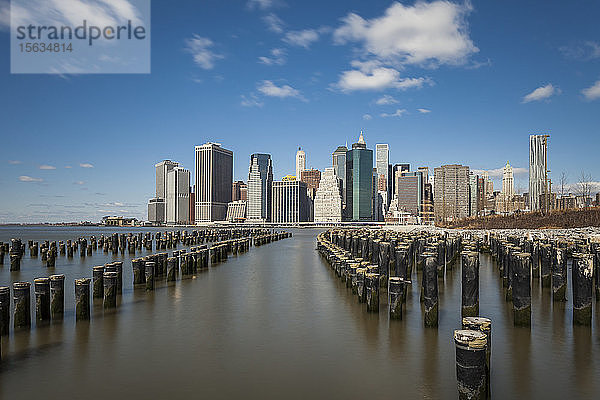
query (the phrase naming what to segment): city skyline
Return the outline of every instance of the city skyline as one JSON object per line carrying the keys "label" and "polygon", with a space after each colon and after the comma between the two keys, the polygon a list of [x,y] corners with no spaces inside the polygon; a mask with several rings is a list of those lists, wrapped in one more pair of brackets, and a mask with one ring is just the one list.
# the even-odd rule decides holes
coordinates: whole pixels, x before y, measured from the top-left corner
{"label": "city skyline", "polygon": [[[259,3],[213,4],[208,8],[194,2],[182,2],[176,13],[162,3],[153,4],[152,74],[136,76],[114,75],[9,75],[8,57],[0,64],[1,106],[8,117],[3,122],[0,183],[6,193],[0,201],[0,223],[98,220],[105,215],[126,215],[144,219],[155,179],[146,166],[165,159],[175,159],[190,171],[195,163],[189,147],[215,140],[234,152],[234,180],[247,180],[247,158],[251,153],[268,152],[272,157],[276,180],[295,171],[293,152],[299,147],[306,151],[307,168],[326,169],[336,147],[352,141],[362,128],[371,143],[389,143],[390,162],[435,167],[454,163],[468,165],[474,171],[491,170],[496,189],[500,187],[502,168],[508,158],[514,168],[515,189],[528,189],[528,135],[546,133],[551,135],[548,154],[554,183],[564,171],[573,185],[583,170],[600,182],[600,168],[594,164],[598,121],[598,39],[590,32],[600,4],[538,7],[514,2],[491,4],[375,1],[368,4],[357,1],[326,5],[317,16],[314,12],[317,2],[277,4],[268,1]],[[407,16],[430,12],[437,6],[447,18],[434,21],[433,27],[455,29],[460,32],[458,45],[443,53],[439,47],[397,48],[401,36],[374,38],[374,33],[390,14]],[[8,53],[9,36],[4,22],[0,22],[0,48]],[[161,23],[166,15],[178,25],[176,29]],[[424,27],[416,25],[412,31],[422,35]],[[2,13],[7,2],[0,1]]]}

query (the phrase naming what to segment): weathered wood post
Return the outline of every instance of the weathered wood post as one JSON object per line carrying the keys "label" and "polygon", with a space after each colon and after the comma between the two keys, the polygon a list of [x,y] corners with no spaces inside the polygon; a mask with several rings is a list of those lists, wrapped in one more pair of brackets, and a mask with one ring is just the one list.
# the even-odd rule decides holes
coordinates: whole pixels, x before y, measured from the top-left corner
{"label": "weathered wood post", "polygon": [[464,251],[462,254],[462,304],[461,313],[462,317],[474,317],[479,315],[479,253],[472,251]]}
{"label": "weathered wood post", "polygon": [[485,334],[481,331],[469,330],[454,330],[454,338],[456,353],[456,372],[458,387],[459,399],[479,400],[487,398],[486,380],[486,357],[487,339]]}
{"label": "weathered wood post", "polygon": [[404,279],[399,277],[389,277],[389,311],[391,319],[402,319],[402,310],[403,300],[405,296],[406,283]]}
{"label": "weathered wood post", "polygon": [[10,317],[10,288],[6,286],[1,286],[0,289],[0,336],[8,335],[9,331]]}
{"label": "weathered wood post", "polygon": [[145,283],[145,268],[144,264],[145,262],[142,258],[132,259],[133,285],[137,285]]}
{"label": "weathered wood post", "polygon": [[368,312],[379,312],[379,296],[380,278],[380,274],[374,273],[367,273],[365,276],[366,300]]}
{"label": "weathered wood post", "polygon": [[573,302],[573,323],[576,325],[591,325],[592,314],[593,274],[593,255],[580,253],[573,253],[572,280]]}
{"label": "weathered wood post", "polygon": [[146,287],[146,291],[153,291],[154,289],[155,264],[155,263],[151,261],[147,261],[145,265],[145,271]]}
{"label": "weathered wood post", "polygon": [[93,269],[93,298],[103,298],[104,284],[103,282],[104,266],[94,266]]}
{"label": "weathered wood post", "polygon": [[486,318],[482,317],[465,317],[462,321],[462,329],[467,330],[472,330],[479,331],[483,332],[486,336],[487,343],[486,348],[486,385],[487,395],[489,399],[491,396],[490,376],[491,366],[491,359],[492,337],[492,323],[491,319]]}
{"label": "weathered wood post", "polygon": [[542,287],[550,287],[551,279],[552,255],[552,246],[549,244],[541,244],[541,275]]}
{"label": "weathered wood post", "polygon": [[104,287],[103,291],[104,297],[104,301],[103,305],[104,309],[109,309],[116,308],[117,288],[116,290],[117,280],[117,272],[108,271],[103,273],[103,281]]}
{"label": "weathered wood post", "polygon": [[365,277],[365,276],[367,272],[367,268],[357,268],[357,292],[359,303],[365,303],[366,301]]}
{"label": "weathered wood post", "polygon": [[90,320],[90,278],[83,278],[81,279],[75,279],[74,283],[75,291],[75,297],[76,307],[75,311],[76,317],[76,321],[85,320]]}
{"label": "weathered wood post", "polygon": [[552,261],[552,283],[553,301],[566,301],[567,272],[567,258],[565,250],[557,246],[554,250]]}
{"label": "weathered wood post", "polygon": [[531,286],[530,281],[531,261],[531,257],[529,253],[516,253],[514,256],[514,263],[512,263],[513,272],[512,275],[512,285],[513,289],[512,294],[513,303],[514,325],[521,326],[531,326]]}
{"label": "weathered wood post", "polygon": [[49,276],[50,282],[50,298],[51,320],[62,320],[64,313],[64,285],[65,275],[61,274],[58,274]]}
{"label": "weathered wood post", "polygon": [[388,242],[379,242],[379,254],[378,258],[379,271],[381,283],[381,287],[387,287],[387,278],[389,275],[390,251],[391,244]]}
{"label": "weathered wood post", "polygon": [[36,278],[34,281],[34,290],[36,298],[36,319],[37,323],[42,323],[50,321],[50,279],[43,277],[41,278]]}
{"label": "weathered wood post", "polygon": [[31,284],[28,282],[14,282],[13,287],[14,313],[13,317],[15,329],[28,328],[31,326],[30,299],[30,288]]}
{"label": "weathered wood post", "polygon": [[437,268],[437,264],[435,255],[429,255],[425,257],[423,268],[423,292],[425,311],[424,322],[426,327],[438,327],[438,287]]}
{"label": "weathered wood post", "polygon": [[176,280],[177,266],[177,258],[173,257],[171,257],[167,259],[167,282],[171,282]]}

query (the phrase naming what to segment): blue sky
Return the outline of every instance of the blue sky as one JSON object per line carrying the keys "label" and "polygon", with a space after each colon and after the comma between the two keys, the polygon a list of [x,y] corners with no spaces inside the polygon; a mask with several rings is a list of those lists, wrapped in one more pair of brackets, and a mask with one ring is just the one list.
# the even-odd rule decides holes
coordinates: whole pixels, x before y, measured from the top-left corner
{"label": "blue sky", "polygon": [[61,75],[11,75],[6,0],[0,0],[0,107],[2,114],[0,130],[0,222],[19,222],[97,220],[104,215],[129,215],[145,219],[147,199],[154,194],[154,164],[167,157],[193,170],[194,146],[213,140],[234,151],[234,178],[246,180],[251,152],[272,153],[276,179],[294,171],[294,154],[299,145],[307,152],[307,166],[322,169],[331,164],[331,152],[340,144],[355,142],[362,128],[369,148],[378,143],[390,143],[390,161],[433,168],[445,163],[462,163],[478,170],[498,170],[509,160],[517,169],[516,187],[527,188],[528,134],[543,132],[550,134],[549,164],[555,183],[563,171],[574,184],[583,170],[600,182],[600,167],[597,161],[600,119],[600,30],[597,23],[600,7],[598,1],[505,1],[439,2],[341,1],[337,2],[276,0],[230,1],[152,1],[151,74]]}

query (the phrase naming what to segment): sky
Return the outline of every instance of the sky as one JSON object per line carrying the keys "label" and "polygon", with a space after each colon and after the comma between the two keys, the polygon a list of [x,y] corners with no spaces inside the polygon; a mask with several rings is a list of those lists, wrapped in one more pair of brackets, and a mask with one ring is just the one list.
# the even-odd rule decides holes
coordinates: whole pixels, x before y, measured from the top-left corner
{"label": "sky", "polygon": [[98,220],[105,215],[121,215],[147,219],[147,200],[154,196],[155,163],[168,158],[193,171],[194,146],[213,141],[234,152],[234,179],[247,180],[250,153],[261,152],[272,154],[275,179],[295,172],[295,152],[300,145],[306,153],[307,167],[323,169],[331,165],[331,154],[338,145],[355,143],[362,129],[369,149],[377,143],[390,144],[390,163],[408,162],[413,167],[460,163],[478,171],[489,169],[496,180],[508,160],[515,169],[515,188],[527,191],[528,135],[549,133],[549,168],[555,185],[564,171],[570,184],[575,184],[583,171],[593,181],[600,181],[600,165],[597,157],[600,138],[600,30],[596,19],[600,12],[599,1],[378,1],[205,0],[151,1],[151,74],[10,74],[9,2],[0,1],[0,177],[0,223],[22,223]]}

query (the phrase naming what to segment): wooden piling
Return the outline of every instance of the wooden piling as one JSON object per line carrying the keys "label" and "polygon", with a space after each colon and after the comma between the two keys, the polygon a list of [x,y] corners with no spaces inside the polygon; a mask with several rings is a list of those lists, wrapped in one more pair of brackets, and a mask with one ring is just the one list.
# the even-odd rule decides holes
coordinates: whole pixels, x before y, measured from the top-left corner
{"label": "wooden piling", "polygon": [[429,255],[424,259],[423,272],[423,294],[425,310],[424,323],[426,327],[438,327],[438,289],[437,266],[436,257],[433,255]]}
{"label": "wooden piling", "polygon": [[109,309],[116,308],[116,303],[117,293],[116,289],[117,281],[117,272],[104,272],[103,277],[103,281],[104,287],[103,291],[104,299],[104,309]]}
{"label": "wooden piling", "polygon": [[487,341],[486,334],[480,331],[470,330],[454,330],[454,337],[456,356],[456,371],[459,399],[472,400],[487,399],[486,379],[486,355]]}
{"label": "wooden piling", "polygon": [[462,296],[461,317],[474,317],[479,315],[479,253],[472,251],[463,251],[462,254]]}
{"label": "wooden piling", "polygon": [[572,278],[573,306],[573,323],[576,325],[591,325],[592,314],[593,274],[593,255],[580,253],[573,253]]}
{"label": "wooden piling", "polygon": [[34,291],[36,299],[36,322],[39,324],[45,323],[50,321],[50,282],[49,278],[41,277],[43,278],[36,278],[34,281]]}
{"label": "wooden piling", "polygon": [[31,325],[30,296],[30,288],[31,284],[28,282],[15,282],[13,285],[13,291],[14,311],[13,320],[15,329],[29,328]]}
{"label": "wooden piling", "polygon": [[51,320],[62,320],[64,313],[64,285],[65,275],[61,274],[58,274],[49,276],[50,282],[50,302]]}
{"label": "wooden piling", "polygon": [[74,283],[75,299],[76,306],[75,309],[76,321],[86,320],[90,319],[90,278],[83,278],[81,279],[75,279]]}

